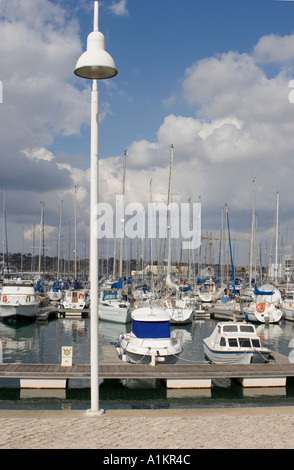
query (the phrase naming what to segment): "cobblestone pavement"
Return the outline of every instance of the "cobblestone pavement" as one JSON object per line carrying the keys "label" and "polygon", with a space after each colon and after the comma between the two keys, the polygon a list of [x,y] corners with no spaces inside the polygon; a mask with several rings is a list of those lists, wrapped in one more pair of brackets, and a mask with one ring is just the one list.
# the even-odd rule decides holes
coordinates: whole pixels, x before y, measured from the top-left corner
{"label": "cobblestone pavement", "polygon": [[294,449],[294,407],[282,407],[255,408],[167,410],[111,410],[100,416],[93,416],[84,411],[4,411],[0,410],[0,449],[163,449]]}

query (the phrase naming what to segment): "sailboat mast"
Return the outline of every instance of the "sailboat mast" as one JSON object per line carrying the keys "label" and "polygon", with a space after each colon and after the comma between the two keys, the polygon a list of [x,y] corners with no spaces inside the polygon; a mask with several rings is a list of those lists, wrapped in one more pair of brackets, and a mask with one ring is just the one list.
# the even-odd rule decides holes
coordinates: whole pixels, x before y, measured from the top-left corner
{"label": "sailboat mast", "polygon": [[[124,229],[124,225],[125,221],[123,218],[121,221],[121,225],[120,244],[120,251],[119,270],[119,278],[122,278],[122,268],[123,248]],[[122,189],[123,201],[124,203],[125,193],[125,185],[126,169],[126,165],[127,149],[124,153],[123,158],[123,172]]]}
{"label": "sailboat mast", "polygon": [[61,246],[62,228],[62,224],[63,206],[63,200],[61,201],[60,216],[59,226],[58,243],[58,253],[57,272],[57,280],[59,280],[60,272],[60,264]]}
{"label": "sailboat mast", "polygon": [[167,276],[170,276],[171,272],[171,218],[172,200],[172,196],[173,176],[173,172],[174,150],[174,146],[175,145],[171,144],[170,149],[171,149],[170,160],[170,172],[169,177],[168,198],[168,212],[167,210],[168,218],[168,225],[167,223],[168,231],[168,261],[167,272]]}
{"label": "sailboat mast", "polygon": [[275,275],[274,277],[275,283],[277,283],[278,273],[278,250],[279,232],[279,192],[277,192],[276,203],[276,238],[275,243],[276,241],[275,248],[275,271],[274,269]]}
{"label": "sailboat mast", "polygon": [[255,244],[255,180],[253,180],[253,193],[252,212],[252,218],[251,237],[250,254],[249,273],[249,289],[251,289],[252,277],[252,276],[253,256]]}

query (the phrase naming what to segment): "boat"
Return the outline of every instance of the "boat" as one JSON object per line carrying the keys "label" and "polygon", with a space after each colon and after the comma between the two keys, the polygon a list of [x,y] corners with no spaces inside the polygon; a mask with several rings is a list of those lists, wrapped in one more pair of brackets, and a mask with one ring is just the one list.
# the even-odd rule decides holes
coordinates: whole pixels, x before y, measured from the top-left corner
{"label": "boat", "polygon": [[294,290],[292,290],[286,292],[286,296],[281,302],[281,309],[286,320],[293,321],[294,321]]}
{"label": "boat", "polygon": [[267,284],[267,285],[262,286],[260,290],[255,286],[254,295],[252,298],[252,301],[246,301],[241,303],[241,313],[245,316],[245,320],[250,321],[264,323],[277,323],[281,320],[283,316],[283,312],[280,307],[281,299],[281,295],[279,291],[276,287]]}
{"label": "boat", "polygon": [[76,290],[71,290],[67,291],[63,299],[60,303],[60,307],[66,310],[80,310],[87,309],[89,306],[89,301],[88,294],[85,290],[81,289],[74,289]]}
{"label": "boat", "polygon": [[0,318],[2,319],[15,318],[32,319],[36,317],[40,309],[40,305],[36,298],[34,285],[31,281],[16,280],[11,282],[7,281],[3,286],[0,301]]}
{"label": "boat", "polygon": [[194,315],[195,306],[191,300],[178,297],[174,297],[170,296],[165,298],[154,301],[154,305],[165,310],[169,314],[170,318],[170,324],[176,325],[183,324],[187,324],[192,323],[195,313]]}
{"label": "boat", "polygon": [[55,281],[52,286],[51,290],[49,290],[47,294],[50,301],[57,302],[61,300],[63,296],[64,291],[69,289],[69,285],[68,282],[64,281]]}
{"label": "boat", "polygon": [[132,321],[131,333],[124,333],[119,336],[116,343],[116,349],[120,358],[124,361],[132,363],[149,364],[154,365],[158,363],[172,364],[178,360],[178,356],[183,350],[181,341],[177,338],[171,336],[170,329],[170,316],[165,310],[155,307],[148,306],[136,309],[131,313]]}
{"label": "boat", "polygon": [[240,364],[261,363],[267,362],[270,358],[272,352],[261,345],[260,339],[256,332],[254,325],[248,323],[238,322],[219,322],[210,336],[204,339],[203,340],[203,344],[205,356],[210,362],[217,363],[236,363]]}
{"label": "boat", "polygon": [[122,299],[119,299],[117,291],[101,291],[99,302],[99,320],[106,321],[114,323],[121,323],[123,324],[131,322],[131,313],[130,302],[126,301]]}
{"label": "boat", "polygon": [[202,303],[211,303],[213,302],[216,291],[215,283],[211,279],[204,282],[199,289],[198,295],[199,299]]}

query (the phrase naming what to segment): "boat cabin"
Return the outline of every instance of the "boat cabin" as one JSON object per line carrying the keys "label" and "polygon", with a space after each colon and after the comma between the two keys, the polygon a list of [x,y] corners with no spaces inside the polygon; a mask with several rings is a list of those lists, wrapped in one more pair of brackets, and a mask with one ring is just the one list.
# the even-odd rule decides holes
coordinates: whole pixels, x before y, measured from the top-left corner
{"label": "boat cabin", "polygon": [[261,348],[260,340],[257,335],[255,329],[253,325],[245,324],[239,323],[241,324],[218,324],[218,331],[219,343],[220,347],[238,348],[242,348],[246,349],[251,348]]}
{"label": "boat cabin", "polygon": [[170,315],[162,310],[155,308],[151,309],[142,307],[144,308],[136,309],[131,313],[132,319],[132,333],[138,338],[144,338],[161,339],[170,338]]}

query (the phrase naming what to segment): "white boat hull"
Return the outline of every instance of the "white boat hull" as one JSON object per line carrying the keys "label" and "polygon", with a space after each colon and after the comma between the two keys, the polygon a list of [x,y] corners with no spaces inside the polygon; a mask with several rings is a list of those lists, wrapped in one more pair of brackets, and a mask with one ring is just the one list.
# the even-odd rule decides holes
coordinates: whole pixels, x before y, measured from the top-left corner
{"label": "white boat hull", "polygon": [[153,360],[155,364],[158,363],[173,364],[178,360],[178,356],[182,351],[182,347],[179,341],[173,344],[173,340],[168,339],[164,340],[152,339],[145,339],[137,338],[131,334],[121,334],[117,341],[116,347],[119,357],[123,360],[131,363],[150,364]]}
{"label": "white boat hull", "polygon": [[0,318],[2,319],[15,318],[35,318],[39,311],[39,303],[33,303],[35,304],[17,305],[11,305],[7,304],[3,305],[4,304],[0,305]]}
{"label": "white boat hull", "polygon": [[[241,314],[245,315],[246,320],[253,322],[266,323],[278,323],[282,319],[283,315],[283,311],[279,308],[276,307],[272,304],[266,305],[262,302],[257,303],[253,302],[253,305],[248,307],[241,307]],[[263,304],[265,307],[260,306]]]}
{"label": "white boat hull", "polygon": [[247,351],[223,351],[217,350],[212,348],[208,341],[203,340],[203,346],[205,355],[208,359],[210,361],[214,363],[219,363],[224,364],[231,363],[242,364],[259,363],[263,363],[269,358],[270,354],[269,352]]}
{"label": "white boat hull", "polygon": [[294,307],[290,308],[292,307],[286,307],[282,306],[282,310],[284,315],[286,319],[286,320],[293,321],[294,321]]}
{"label": "white boat hull", "polygon": [[106,321],[114,323],[119,323],[123,324],[131,322],[131,315],[129,309],[130,308],[124,308],[108,306],[99,305],[99,320],[104,321]]}
{"label": "white boat hull", "polygon": [[170,324],[188,324],[192,322],[193,321],[194,313],[192,309],[184,308],[167,308],[166,310],[170,315]]}

